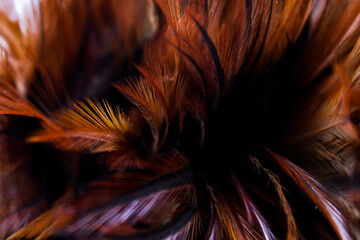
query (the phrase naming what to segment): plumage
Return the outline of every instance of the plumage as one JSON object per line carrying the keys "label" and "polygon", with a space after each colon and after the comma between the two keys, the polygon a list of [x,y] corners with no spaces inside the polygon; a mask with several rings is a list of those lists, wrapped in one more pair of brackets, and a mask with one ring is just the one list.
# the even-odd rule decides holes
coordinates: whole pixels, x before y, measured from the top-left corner
{"label": "plumage", "polygon": [[9,239],[225,239],[359,239],[359,136],[360,2],[356,0],[145,0],[32,0],[25,21],[15,16],[13,2],[5,0],[0,4],[0,160],[0,238]]}

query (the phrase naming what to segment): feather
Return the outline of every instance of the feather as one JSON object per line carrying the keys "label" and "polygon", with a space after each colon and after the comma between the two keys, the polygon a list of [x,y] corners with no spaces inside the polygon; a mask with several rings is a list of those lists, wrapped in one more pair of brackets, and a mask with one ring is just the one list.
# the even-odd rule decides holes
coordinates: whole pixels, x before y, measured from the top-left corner
{"label": "feather", "polygon": [[161,102],[157,96],[153,87],[146,80],[140,79],[137,82],[129,81],[121,85],[115,85],[116,88],[138,107],[147,121],[151,127],[152,132],[154,139],[154,146],[156,146],[159,140],[160,136],[160,129],[162,125],[165,120],[165,116],[164,107]]}
{"label": "feather", "polygon": [[[359,10],[360,4],[356,1],[347,1],[331,0],[329,1],[321,1],[313,11],[316,12],[317,17],[311,22],[311,28],[313,30],[307,45],[300,57],[295,72],[300,74],[298,76],[300,86],[304,86],[314,79],[318,74],[329,66],[335,60],[342,57],[346,52],[350,50],[357,40],[359,35],[360,28],[359,20],[360,22]],[[300,67],[306,65],[306,68]],[[322,4],[325,6],[321,8]],[[327,16],[333,16],[330,18]]]}
{"label": "feather", "polygon": [[250,196],[246,193],[238,179],[233,175],[231,175],[231,178],[234,183],[234,185],[246,209],[247,214],[247,218],[249,222],[249,223],[253,224],[253,220],[251,219],[255,218],[261,230],[265,240],[271,240],[275,239],[275,237],[272,232],[268,224],[265,219],[261,214],[259,210],[254,204],[254,202],[252,201]]}
{"label": "feather", "polygon": [[[14,234],[8,239],[16,239],[20,237],[27,238],[43,239],[53,235],[70,235],[76,238],[82,238],[90,234],[94,234],[99,237],[106,236],[114,236],[109,238],[130,239],[132,235],[139,231],[135,224],[148,223],[151,224],[143,230],[139,237],[143,235],[146,239],[146,232],[163,225],[165,229],[161,230],[159,228],[158,234],[170,234],[174,224],[165,225],[173,218],[177,218],[172,214],[181,214],[179,207],[183,207],[184,203],[192,204],[192,193],[191,186],[186,185],[188,181],[184,181],[178,176],[189,176],[185,171],[181,170],[167,175],[160,173],[160,177],[152,174],[128,172],[118,173],[96,182],[76,196],[69,202],[61,203],[51,210],[45,213],[26,227]],[[181,216],[178,224],[185,225],[190,219],[184,215],[185,218],[183,222]],[[160,211],[164,211],[163,218],[159,218],[155,213]],[[190,214],[193,210],[188,209],[185,213]]]}
{"label": "feather", "polygon": [[[296,163],[314,174],[321,179],[325,175],[329,176],[339,173],[343,175],[351,175],[349,168],[355,158],[355,149],[358,138],[358,134],[349,119],[350,109],[351,90],[349,81],[345,78],[343,69],[338,65],[334,65],[333,70],[327,77],[320,78],[316,88],[301,94],[294,107],[294,112],[290,114],[290,120],[284,130],[285,134],[284,138],[285,144],[292,149],[294,145],[301,152],[297,152],[297,156],[311,156],[311,158],[307,157],[312,163],[311,170],[307,165],[306,161],[302,160]],[[324,163],[328,166],[327,171],[323,164],[317,168],[312,158],[318,159],[319,163]],[[298,124],[306,120],[309,124]],[[303,115],[295,117],[300,111]],[[311,103],[306,101],[305,99],[311,99]]]}
{"label": "feather", "polygon": [[35,118],[40,120],[47,124],[51,125],[50,121],[45,115],[26,99],[19,95],[17,91],[13,87],[8,84],[3,84],[0,88],[0,114],[4,114],[17,115]]}
{"label": "feather", "polygon": [[338,208],[334,204],[324,188],[319,182],[314,179],[305,171],[286,159],[278,155],[273,152],[269,151],[269,154],[274,157],[274,161],[283,169],[286,174],[288,174],[298,186],[300,188],[308,194],[308,196],[321,211],[334,228],[339,238],[344,239],[353,239],[349,232],[349,228],[344,217]]}
{"label": "feather", "polygon": [[251,160],[256,167],[265,173],[273,184],[280,200],[281,206],[286,215],[287,227],[287,239],[297,239],[298,237],[298,230],[295,221],[294,215],[293,215],[291,207],[285,196],[283,187],[280,183],[280,181],[279,177],[272,172],[270,170],[263,167],[258,159],[251,157]]}
{"label": "feather", "polygon": [[[0,71],[0,75],[3,80],[2,80],[15,86],[20,95],[24,97],[28,94],[28,86],[31,81],[31,76],[34,70],[34,63],[28,57],[26,49],[30,47],[36,47],[39,42],[39,37],[29,29],[23,31],[21,27],[19,16],[16,16],[13,2],[9,1],[2,1],[5,6],[1,9],[7,9],[8,11],[0,10],[0,35],[2,40],[0,46],[1,46],[2,54]],[[29,25],[30,25],[30,16],[25,16]],[[15,15],[15,18],[10,18],[11,14]]]}
{"label": "feather", "polygon": [[359,63],[360,3],[355,0],[197,0],[133,0],[129,1],[107,0],[43,0],[29,8],[25,30],[13,13],[13,2],[6,0],[0,3],[0,142],[0,187],[0,238],[17,239],[184,239],[358,239],[358,200],[356,184],[350,185],[350,178],[359,172],[358,156],[359,132]]}
{"label": "feather", "polygon": [[76,151],[81,151],[86,150],[90,152],[102,152],[113,151],[126,146],[122,145],[125,141],[125,134],[129,128],[127,121],[121,113],[119,108],[113,109],[105,100],[101,103],[96,100],[88,100],[85,102],[80,102],[70,109],[66,109],[58,113],[53,120],[54,125],[44,125],[44,129],[28,139],[32,142],[52,142],[62,149]]}
{"label": "feather", "polygon": [[[221,200],[216,200],[218,199],[213,195],[214,201],[214,206],[216,210],[216,214],[215,216],[217,220],[214,220],[214,224],[210,227],[211,233],[209,239],[213,238],[214,239],[228,238],[231,239],[265,239],[261,231],[255,228],[240,214],[236,214],[230,207],[229,203],[227,203],[225,199],[221,198]],[[264,222],[265,230],[267,224]],[[261,218],[259,222],[263,223],[262,222]]]}
{"label": "feather", "polygon": [[45,210],[47,206],[47,204],[43,196],[41,185],[36,180],[31,177],[31,173],[29,170],[30,162],[29,151],[30,153],[30,148],[24,144],[21,140],[12,136],[1,134],[0,137],[0,150],[1,154],[0,169],[0,189],[1,193],[0,200],[0,238],[4,239],[8,236],[27,224]]}

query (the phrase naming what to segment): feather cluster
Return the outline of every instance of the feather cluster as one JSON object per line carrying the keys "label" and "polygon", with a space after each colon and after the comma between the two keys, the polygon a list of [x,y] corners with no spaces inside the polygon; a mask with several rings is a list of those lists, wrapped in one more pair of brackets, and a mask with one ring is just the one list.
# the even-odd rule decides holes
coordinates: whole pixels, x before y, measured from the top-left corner
{"label": "feather cluster", "polygon": [[360,193],[359,185],[360,77],[360,0],[77,0],[33,0],[25,16],[17,17],[13,0],[0,0],[0,239],[194,239],[222,240],[229,239],[359,239]]}

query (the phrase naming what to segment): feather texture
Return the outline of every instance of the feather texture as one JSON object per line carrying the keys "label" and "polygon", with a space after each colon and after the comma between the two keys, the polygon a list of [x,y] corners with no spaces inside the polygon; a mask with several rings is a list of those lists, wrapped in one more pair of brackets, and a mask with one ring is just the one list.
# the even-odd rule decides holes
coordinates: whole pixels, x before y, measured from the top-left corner
{"label": "feather texture", "polygon": [[86,150],[90,152],[100,152],[113,151],[126,146],[122,146],[122,143],[126,142],[125,138],[125,134],[128,130],[129,126],[125,118],[121,113],[119,108],[113,109],[108,102],[104,101],[101,103],[96,100],[92,101],[88,100],[85,102],[76,104],[72,109],[65,110],[57,114],[52,121],[54,125],[46,125],[44,130],[29,138],[29,141],[34,142],[52,142],[61,149],[68,150],[73,150],[77,151]]}
{"label": "feather texture", "polygon": [[15,239],[199,239],[345,239],[359,239],[358,157],[359,137],[360,2],[356,0],[127,0],[66,0],[33,0],[25,31],[19,19],[11,14],[14,7],[11,1],[0,2],[0,142],[0,191],[4,193],[0,198],[0,238]]}

